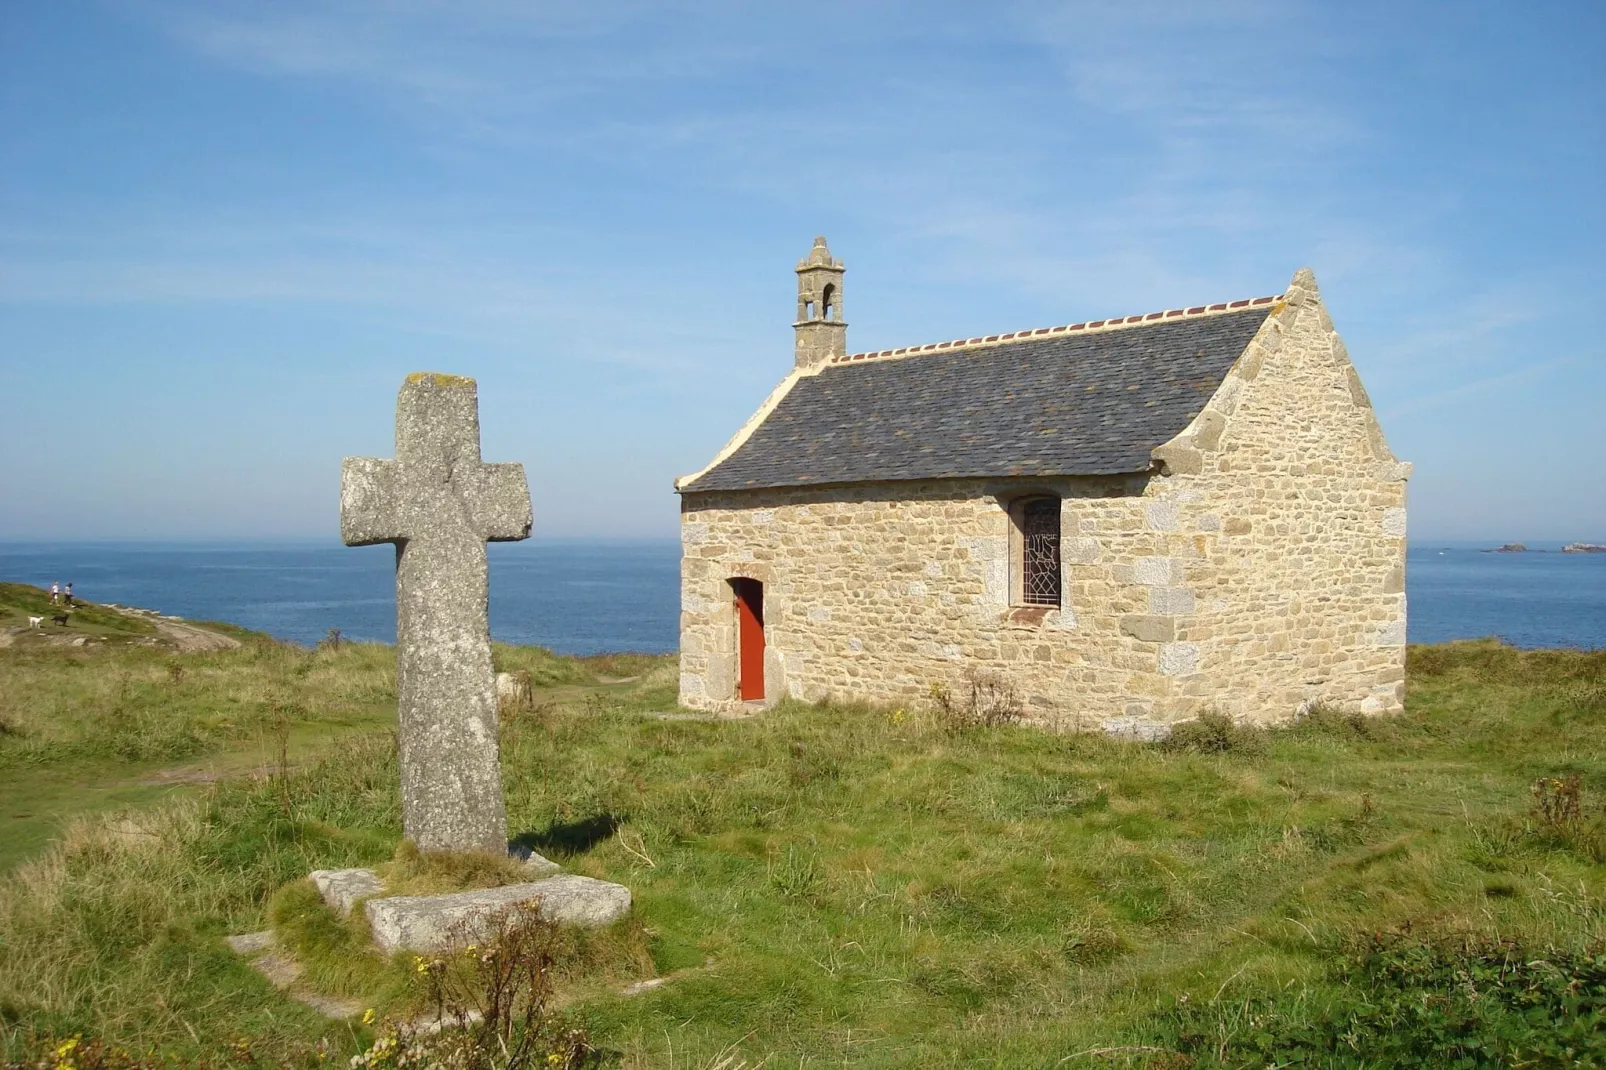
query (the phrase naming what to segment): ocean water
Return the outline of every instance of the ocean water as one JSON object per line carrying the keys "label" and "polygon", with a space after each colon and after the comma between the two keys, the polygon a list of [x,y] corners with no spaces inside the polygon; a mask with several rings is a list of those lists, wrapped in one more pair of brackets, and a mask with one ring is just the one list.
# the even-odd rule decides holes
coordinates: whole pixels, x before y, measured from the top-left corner
{"label": "ocean water", "polygon": [[1412,542],[1407,553],[1408,639],[1416,643],[1436,643],[1456,639],[1495,636],[1523,648],[1570,646],[1591,649],[1606,648],[1606,554],[1561,554],[1561,543],[1529,543],[1529,553],[1488,553],[1488,544]]}
{"label": "ocean water", "polygon": [[[300,643],[314,643],[335,628],[349,638],[392,642],[394,635],[393,551],[388,546],[351,549],[335,543],[106,543],[50,544],[0,543],[0,580],[35,584],[74,581],[76,594],[92,601],[135,605],[194,619],[224,620]],[[627,651],[668,652],[677,648],[679,546],[676,541],[532,540],[489,547],[492,637],[510,643],[537,644],[568,654]],[[1408,552],[1409,639],[1422,644],[1495,635],[1517,646],[1606,648],[1606,555],[1486,553],[1475,543],[1413,543]],[[1559,550],[1560,544],[1527,544],[1534,550]]]}
{"label": "ocean water", "polygon": [[[99,543],[55,545],[0,543],[0,581],[27,582],[47,588],[51,582],[74,582],[74,594],[89,600],[138,606],[193,619],[226,621],[302,644],[315,643],[336,628],[348,639],[393,642],[395,633],[394,550],[390,545],[358,548],[306,542],[281,544],[207,543],[167,544]],[[546,646],[561,653],[668,652],[678,647],[679,549],[678,541],[532,540],[489,546],[491,632],[498,641]]]}

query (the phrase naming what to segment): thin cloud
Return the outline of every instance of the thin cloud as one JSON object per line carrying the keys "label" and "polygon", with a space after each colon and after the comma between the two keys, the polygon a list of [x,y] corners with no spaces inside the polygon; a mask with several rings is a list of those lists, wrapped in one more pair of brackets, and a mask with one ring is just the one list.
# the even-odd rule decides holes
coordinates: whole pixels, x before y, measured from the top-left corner
{"label": "thin cloud", "polygon": [[1566,356],[1523,367],[1517,370],[1464,382],[1446,389],[1409,399],[1382,412],[1381,418],[1387,419],[1443,407],[1455,401],[1488,392],[1498,387],[1505,387],[1540,378],[1558,369],[1579,364],[1579,357]]}
{"label": "thin cloud", "polygon": [[628,51],[620,48],[616,38],[643,24],[662,24],[675,15],[675,7],[659,4],[479,3],[355,3],[228,6],[163,5],[152,9],[153,16],[175,39],[211,60],[263,75],[343,81],[379,93],[416,118],[436,126],[448,121],[459,137],[489,134],[517,137],[530,118],[579,99],[628,92],[656,82],[704,80],[753,59],[752,49],[679,35],[672,41],[634,40]]}

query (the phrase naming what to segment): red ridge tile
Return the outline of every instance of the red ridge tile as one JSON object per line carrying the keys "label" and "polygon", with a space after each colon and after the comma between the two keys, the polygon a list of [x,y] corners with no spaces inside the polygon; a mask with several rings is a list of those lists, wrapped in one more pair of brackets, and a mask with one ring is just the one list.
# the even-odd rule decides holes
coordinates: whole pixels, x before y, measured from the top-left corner
{"label": "red ridge tile", "polygon": [[1024,339],[1034,337],[1148,322],[1272,304],[1279,299],[1276,295],[1255,298],[1135,315],[977,337],[831,357],[829,363],[844,363],[850,361],[894,357]]}

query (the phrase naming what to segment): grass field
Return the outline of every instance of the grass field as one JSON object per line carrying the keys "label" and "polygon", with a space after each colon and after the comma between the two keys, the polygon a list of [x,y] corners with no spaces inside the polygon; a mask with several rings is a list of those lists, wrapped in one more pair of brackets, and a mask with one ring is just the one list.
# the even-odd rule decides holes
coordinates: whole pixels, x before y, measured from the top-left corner
{"label": "grass field", "polygon": [[[1269,733],[1206,724],[1166,746],[1007,727],[955,730],[933,710],[789,704],[745,722],[664,721],[643,714],[673,708],[672,659],[564,659],[530,648],[497,648],[500,667],[531,672],[536,706],[504,724],[503,753],[511,825],[532,845],[577,872],[626,883],[636,896],[635,918],[575,949],[559,998],[613,1065],[632,1067],[1263,1065],[1333,1048],[1306,1065],[1396,1065],[1378,1051],[1459,1031],[1485,1047],[1468,1065],[1573,1065],[1606,1055],[1606,653],[1518,652],[1488,643],[1412,649],[1406,714],[1383,722],[1324,715]],[[242,1061],[242,1037],[258,1062],[316,1065],[320,1041],[342,1061],[373,1039],[372,1027],[330,1021],[278,993],[223,945],[224,935],[280,925],[328,930],[299,880],[311,869],[388,861],[400,843],[390,651],[365,644],[307,650],[254,640],[238,650],[183,656],[131,645],[0,650],[0,801],[37,800],[36,817],[9,819],[0,901],[0,1054],[19,1060],[75,1034],[183,1060]],[[403,967],[365,960],[318,974],[323,989],[398,1013],[411,1001]],[[211,783],[181,783],[175,799],[118,795],[173,769],[240,771]],[[653,974],[668,983],[628,998],[619,989]]]}

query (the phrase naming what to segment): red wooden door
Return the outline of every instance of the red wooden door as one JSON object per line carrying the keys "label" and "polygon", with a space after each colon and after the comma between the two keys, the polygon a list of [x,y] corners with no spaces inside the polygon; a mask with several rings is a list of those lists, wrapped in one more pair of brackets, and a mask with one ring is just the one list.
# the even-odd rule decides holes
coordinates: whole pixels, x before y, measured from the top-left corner
{"label": "red wooden door", "polygon": [[736,579],[731,582],[734,589],[738,627],[738,695],[741,700],[762,700],[765,696],[764,665],[765,642],[763,608],[763,586],[761,582],[749,579]]}

